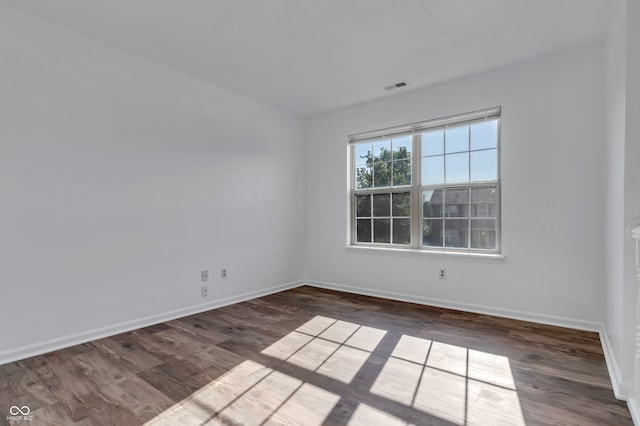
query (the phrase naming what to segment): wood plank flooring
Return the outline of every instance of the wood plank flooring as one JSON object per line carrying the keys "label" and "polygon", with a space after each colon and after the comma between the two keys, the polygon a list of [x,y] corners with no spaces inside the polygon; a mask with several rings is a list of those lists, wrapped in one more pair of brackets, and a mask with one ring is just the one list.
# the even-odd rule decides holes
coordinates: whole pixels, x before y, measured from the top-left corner
{"label": "wood plank flooring", "polygon": [[[626,404],[614,398],[597,333],[592,333],[306,287],[302,287],[0,366],[0,424],[19,425],[295,425],[532,425],[632,425]],[[12,405],[30,412],[26,421],[19,412],[11,418]]]}

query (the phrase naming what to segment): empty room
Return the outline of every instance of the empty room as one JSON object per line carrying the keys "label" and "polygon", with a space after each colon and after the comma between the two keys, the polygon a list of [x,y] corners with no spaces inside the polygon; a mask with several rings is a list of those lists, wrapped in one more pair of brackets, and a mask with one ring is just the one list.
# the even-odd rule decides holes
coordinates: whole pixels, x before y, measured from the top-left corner
{"label": "empty room", "polygon": [[110,0],[0,0],[0,425],[629,425],[640,424],[640,5],[637,0]]}

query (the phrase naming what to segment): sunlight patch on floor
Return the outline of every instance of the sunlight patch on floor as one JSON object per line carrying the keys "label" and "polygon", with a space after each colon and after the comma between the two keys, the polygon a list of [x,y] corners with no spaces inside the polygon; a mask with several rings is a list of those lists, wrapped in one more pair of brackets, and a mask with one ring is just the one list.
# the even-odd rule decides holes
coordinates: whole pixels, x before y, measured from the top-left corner
{"label": "sunlight patch on floor", "polygon": [[502,356],[426,339],[403,335],[372,386],[371,393],[400,403],[459,425],[500,425],[519,426],[525,424],[508,358]]}
{"label": "sunlight patch on floor", "polygon": [[423,368],[422,365],[414,363],[404,360],[390,357],[386,362],[382,370],[371,388],[371,393],[375,394],[407,406],[412,406],[414,397]]}
{"label": "sunlight patch on floor", "polygon": [[266,424],[274,425],[291,423],[296,424],[321,424],[341,397],[337,395],[250,360],[246,360],[227,373],[191,395],[152,420],[146,425],[222,425],[235,424],[248,426]]}
{"label": "sunlight patch on floor", "polygon": [[460,376],[435,369],[425,368],[422,373],[420,385],[417,390],[413,407],[419,410],[436,416],[458,425],[465,425],[465,417],[466,381],[464,376]]}
{"label": "sunlight patch on floor", "polygon": [[326,376],[343,383],[350,383],[385,335],[386,331],[349,322],[320,316],[316,316],[262,351],[262,354],[274,357],[310,371]]}
{"label": "sunlight patch on floor", "polygon": [[275,414],[264,424],[274,426],[288,424],[298,424],[319,425],[323,423],[341,397],[309,383],[305,383],[301,388],[297,390],[287,402],[275,412]]}
{"label": "sunlight patch on floor", "polygon": [[466,375],[467,363],[467,348],[437,342],[433,342],[426,366],[459,375],[464,377]]}
{"label": "sunlight patch on floor", "polygon": [[[503,356],[413,336],[401,335],[369,390],[371,395],[385,399],[387,404],[398,404],[392,414],[366,403],[359,403],[347,422],[351,426],[394,425],[410,425],[407,421],[397,416],[404,410],[401,406],[459,425],[498,425],[521,426],[525,424],[508,358]],[[292,424],[319,425],[325,421],[341,399],[340,395],[301,380],[289,369],[287,374],[252,360],[246,360],[154,418],[146,425],[271,425]],[[263,350],[262,354],[343,383],[351,383],[385,336],[387,331],[321,316],[317,316]]]}
{"label": "sunlight patch on floor", "polygon": [[262,351],[263,354],[282,360],[289,358],[294,353],[307,344],[313,339],[313,336],[295,331],[288,334]]}
{"label": "sunlight patch on floor", "polygon": [[363,403],[361,403],[357,407],[348,423],[348,426],[373,426],[377,425],[392,426],[414,426],[397,417]]}
{"label": "sunlight patch on floor", "polygon": [[422,365],[425,363],[431,347],[432,341],[407,335],[402,335],[395,347],[391,355],[392,357],[410,362],[416,363]]}
{"label": "sunlight patch on floor", "polygon": [[506,357],[470,349],[469,352],[469,368],[468,377],[491,384],[513,390],[517,390],[515,384],[508,358]]}
{"label": "sunlight patch on floor", "polygon": [[500,426],[525,425],[519,398],[516,391],[475,380],[469,380],[469,390],[468,425],[493,425]]}
{"label": "sunlight patch on floor", "polygon": [[370,356],[370,352],[357,349],[347,346],[340,346],[316,371],[316,372],[344,383],[350,383]]}
{"label": "sunlight patch on floor", "polygon": [[340,344],[318,338],[314,338],[310,342],[287,359],[287,362],[311,371],[314,371],[320,367],[340,346]]}

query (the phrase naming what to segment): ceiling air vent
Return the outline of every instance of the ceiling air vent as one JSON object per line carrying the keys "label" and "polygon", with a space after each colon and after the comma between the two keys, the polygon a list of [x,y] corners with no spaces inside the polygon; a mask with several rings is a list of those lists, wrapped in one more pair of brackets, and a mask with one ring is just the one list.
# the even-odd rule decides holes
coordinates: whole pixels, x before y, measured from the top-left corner
{"label": "ceiling air vent", "polygon": [[409,83],[402,81],[404,82],[399,82],[385,87],[385,90],[391,90],[407,86],[408,84]]}

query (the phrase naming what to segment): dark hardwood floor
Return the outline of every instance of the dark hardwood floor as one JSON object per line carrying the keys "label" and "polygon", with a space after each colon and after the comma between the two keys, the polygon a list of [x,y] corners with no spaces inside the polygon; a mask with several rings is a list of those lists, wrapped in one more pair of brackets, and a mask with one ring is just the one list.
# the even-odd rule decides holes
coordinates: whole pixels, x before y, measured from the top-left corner
{"label": "dark hardwood floor", "polygon": [[[12,425],[198,425],[209,424],[244,425],[318,424],[391,425],[632,425],[627,405],[614,397],[597,333],[592,333],[306,287],[291,290],[0,366],[0,421]],[[28,420],[21,420],[17,407],[28,413]]]}

